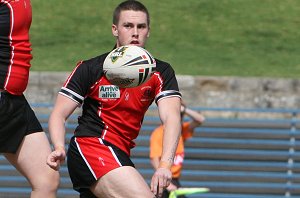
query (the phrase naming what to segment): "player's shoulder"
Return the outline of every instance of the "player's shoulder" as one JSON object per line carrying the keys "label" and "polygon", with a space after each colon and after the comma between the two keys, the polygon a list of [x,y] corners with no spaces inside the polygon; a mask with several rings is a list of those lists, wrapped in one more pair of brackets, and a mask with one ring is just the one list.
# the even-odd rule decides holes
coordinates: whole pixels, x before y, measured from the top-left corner
{"label": "player's shoulder", "polygon": [[156,71],[161,72],[166,71],[164,70],[169,70],[173,71],[173,69],[171,65],[169,63],[156,58],[155,57],[156,65]]}
{"label": "player's shoulder", "polygon": [[162,67],[171,67],[171,65],[169,63],[159,59],[155,58],[156,64],[157,66]]}
{"label": "player's shoulder", "polygon": [[100,64],[101,68],[106,57],[109,53],[108,52],[103,54],[102,54],[92,58],[88,59],[82,61],[82,64],[87,65],[92,67],[94,66],[99,67]]}
{"label": "player's shoulder", "polygon": [[165,61],[155,58],[156,64],[156,68],[159,70],[172,69],[172,68],[171,64]]}
{"label": "player's shoulder", "polygon": [[78,72],[76,73],[80,73],[83,75],[87,76],[88,78],[97,79],[103,75],[103,64],[104,60],[108,53],[105,53],[100,55],[89,59],[83,60],[77,63],[77,65],[75,69]]}

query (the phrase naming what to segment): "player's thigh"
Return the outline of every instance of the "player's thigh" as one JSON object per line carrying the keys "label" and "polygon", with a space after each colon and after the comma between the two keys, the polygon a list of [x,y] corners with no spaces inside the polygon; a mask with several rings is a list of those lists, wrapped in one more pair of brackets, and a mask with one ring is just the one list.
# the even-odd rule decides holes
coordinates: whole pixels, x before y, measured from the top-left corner
{"label": "player's thigh", "polygon": [[123,166],[113,170],[108,173],[102,177],[91,187],[91,191],[98,197],[113,197],[132,198],[136,198],[134,197],[141,198],[139,197],[148,198],[153,198],[154,196],[144,179],[134,167],[128,166]]}
{"label": "player's thigh", "polygon": [[16,153],[14,154],[8,153],[10,154],[4,154],[5,156],[10,162],[13,165],[26,177],[27,177],[32,184],[42,182],[46,180],[51,181],[55,184],[59,179],[59,173],[50,168],[46,163],[46,157],[51,153],[51,148],[49,142],[45,133],[43,132],[39,132],[33,133],[25,136]]}

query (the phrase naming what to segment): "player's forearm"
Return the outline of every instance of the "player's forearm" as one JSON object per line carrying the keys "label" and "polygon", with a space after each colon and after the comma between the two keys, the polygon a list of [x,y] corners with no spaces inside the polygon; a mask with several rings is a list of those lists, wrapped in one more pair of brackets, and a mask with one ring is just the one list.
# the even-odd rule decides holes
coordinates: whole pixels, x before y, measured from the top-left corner
{"label": "player's forearm", "polygon": [[58,115],[54,113],[52,113],[49,120],[49,131],[51,140],[54,147],[54,149],[63,148],[64,148],[65,144],[65,120],[61,117]]}
{"label": "player's forearm", "polygon": [[164,126],[163,145],[162,154],[160,164],[159,166],[167,166],[171,167],[177,147],[179,138],[181,131],[181,118],[180,113],[181,103],[181,99],[176,97],[170,97],[172,98],[168,98],[161,100],[158,104],[160,117]]}
{"label": "player's forearm", "polygon": [[170,118],[169,118],[165,121],[164,126],[163,148],[162,154],[159,166],[171,166],[173,163],[175,152],[177,148],[180,135],[181,131],[181,125],[180,116],[175,115],[171,115]]}
{"label": "player's forearm", "polygon": [[64,149],[65,143],[65,123],[68,117],[71,115],[78,105],[76,102],[60,94],[58,94],[56,103],[50,117],[49,122],[49,129],[51,140],[53,144],[55,149],[63,147]]}

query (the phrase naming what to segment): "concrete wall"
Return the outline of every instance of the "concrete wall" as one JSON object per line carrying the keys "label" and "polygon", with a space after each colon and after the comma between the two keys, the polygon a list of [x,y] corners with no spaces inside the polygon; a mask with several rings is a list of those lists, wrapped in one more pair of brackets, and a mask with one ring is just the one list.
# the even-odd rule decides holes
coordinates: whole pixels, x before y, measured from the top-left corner
{"label": "concrete wall", "polygon": [[234,77],[209,77],[199,76],[195,77],[187,76],[178,76],[180,87],[184,97],[188,100],[190,105],[197,105],[205,107],[223,107],[246,108],[300,108],[300,79],[289,79],[267,78],[256,78]]}
{"label": "concrete wall", "polygon": [[[212,107],[216,107],[225,108],[229,107],[236,108],[284,108],[291,109],[300,108],[300,79],[294,79],[262,78],[220,77],[194,76],[184,76],[178,75],[177,77],[181,91],[187,104],[191,106]],[[30,77],[29,84],[25,94],[28,100],[31,102],[54,103],[58,91],[68,76],[69,73],[63,72],[31,72]]]}

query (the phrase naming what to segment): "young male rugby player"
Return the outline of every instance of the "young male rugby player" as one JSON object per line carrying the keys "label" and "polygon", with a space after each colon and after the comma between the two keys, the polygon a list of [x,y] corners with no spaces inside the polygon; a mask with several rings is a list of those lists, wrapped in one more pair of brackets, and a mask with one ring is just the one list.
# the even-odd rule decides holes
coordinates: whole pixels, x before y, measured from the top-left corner
{"label": "young male rugby player", "polygon": [[[161,196],[162,192],[170,183],[172,177],[170,169],[172,164],[181,128],[180,111],[181,95],[178,88],[178,84],[172,67],[167,63],[156,59],[156,71],[149,81],[137,87],[131,88],[119,88],[109,82],[103,74],[103,62],[109,52],[79,63],[68,78],[58,94],[56,103],[49,121],[49,129],[55,150],[49,156],[47,162],[50,167],[57,170],[66,157],[65,148],[65,131],[64,124],[67,119],[77,107],[83,104],[82,114],[79,118],[79,123],[70,142],[67,157],[68,168],[74,189],[80,192],[80,197],[123,197],[152,198],[156,195]],[[136,169],[130,159],[130,149],[135,146],[134,139],[138,136],[145,112],[154,101],[158,106],[160,117],[165,127],[163,146],[163,152],[159,165],[152,178],[150,188]],[[123,2],[116,7],[113,16],[112,33],[116,40],[116,47],[127,45],[133,45],[144,47],[150,34],[150,17],[147,9],[141,2],[131,0]],[[99,92],[104,87],[114,87],[114,94],[104,94]],[[104,95],[113,95],[117,97],[101,97]]]}

